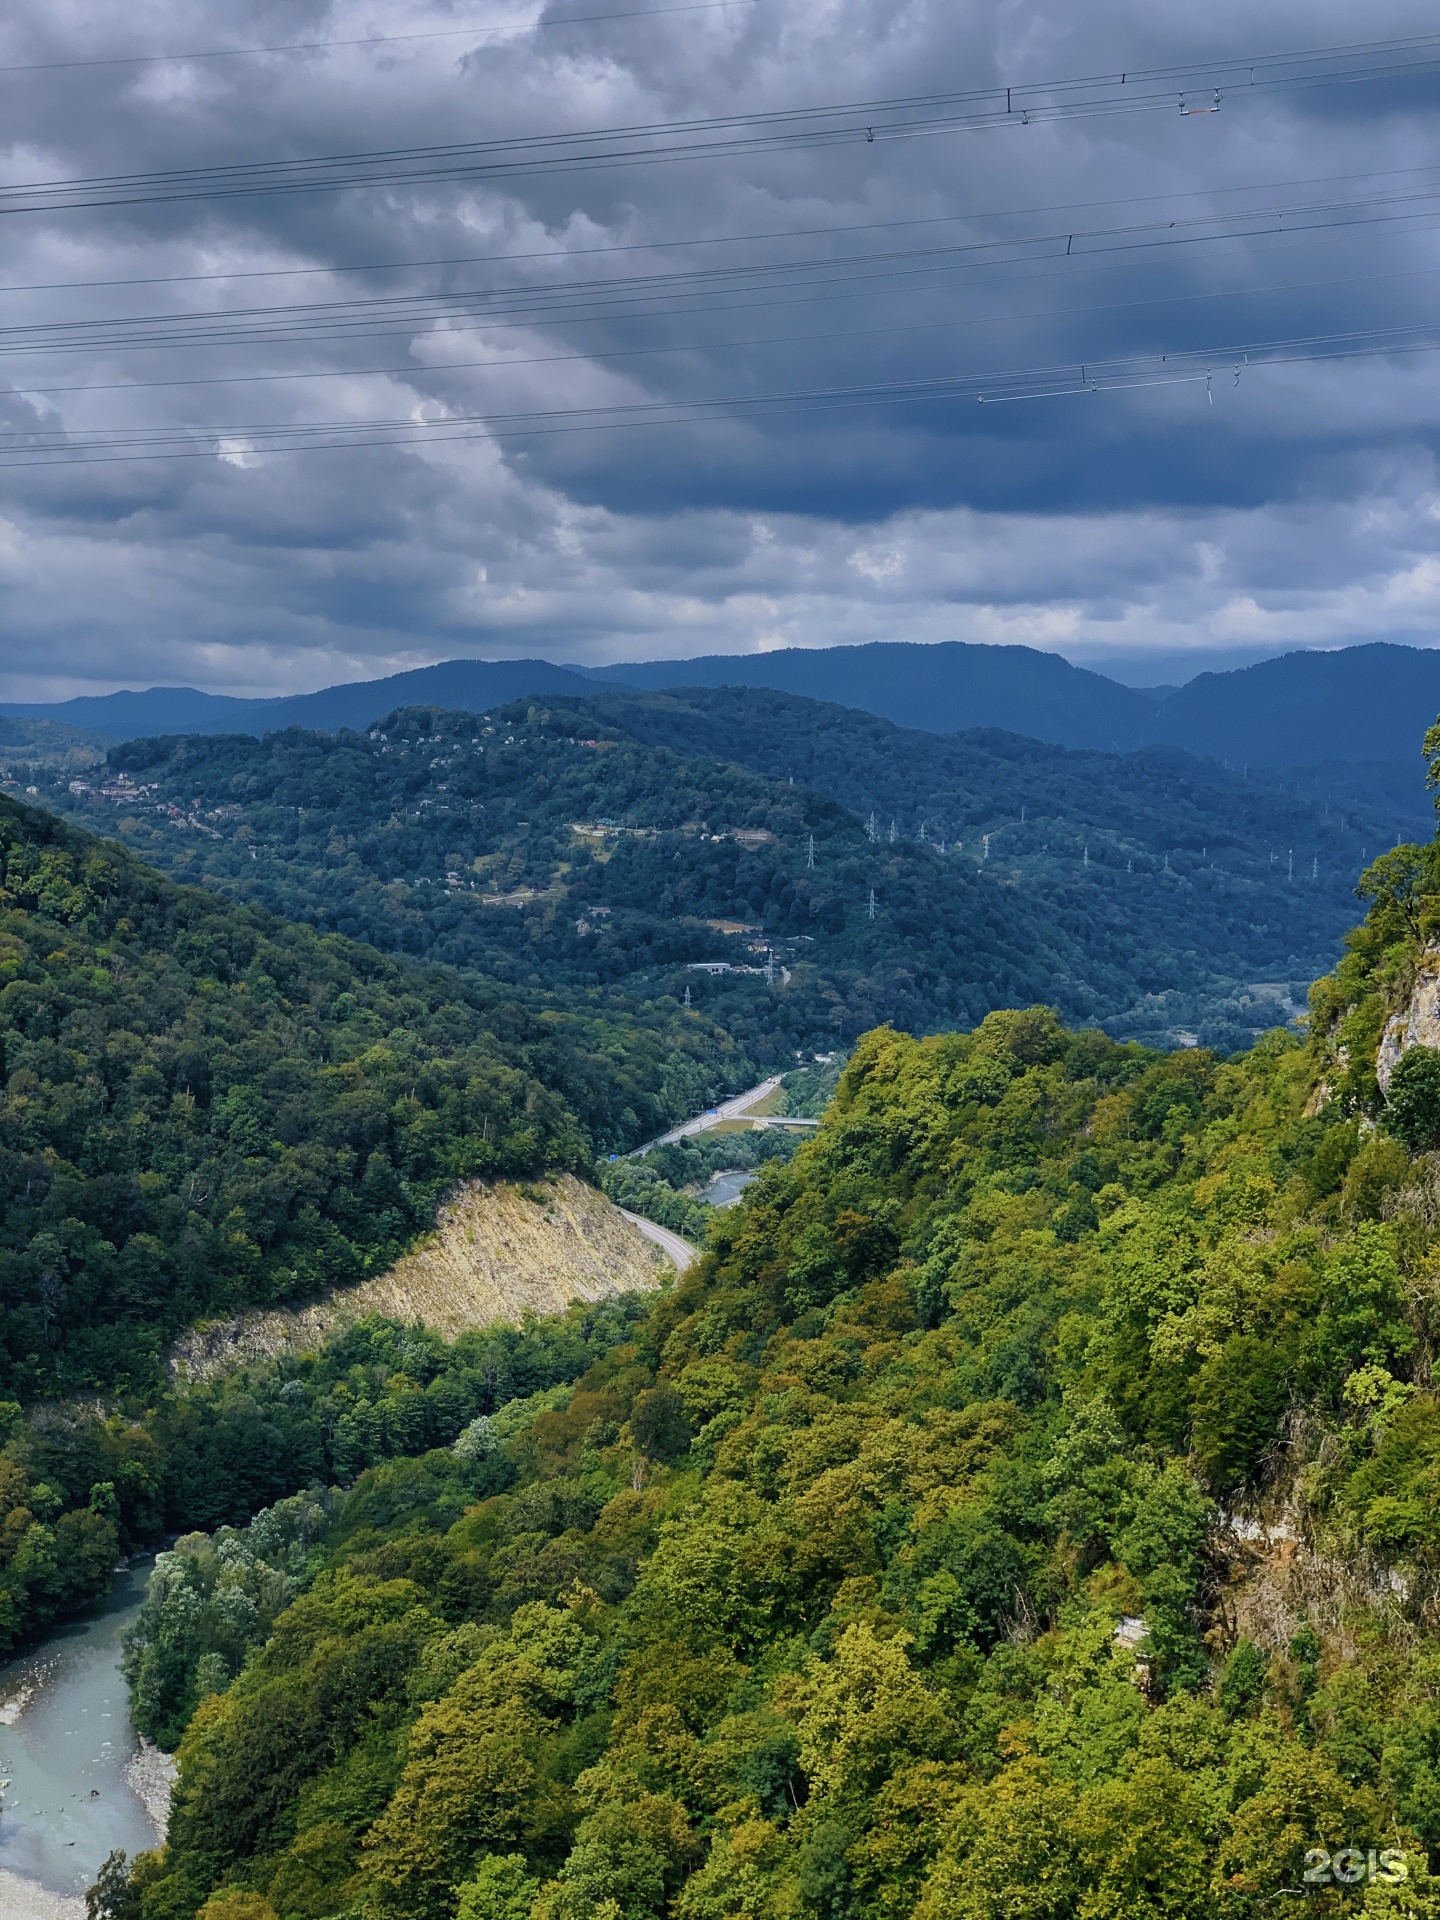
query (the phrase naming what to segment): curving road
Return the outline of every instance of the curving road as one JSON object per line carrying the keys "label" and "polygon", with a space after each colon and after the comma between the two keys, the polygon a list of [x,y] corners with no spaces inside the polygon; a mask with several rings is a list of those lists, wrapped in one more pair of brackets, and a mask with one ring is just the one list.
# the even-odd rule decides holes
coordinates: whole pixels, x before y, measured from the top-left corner
{"label": "curving road", "polygon": [[748,1108],[761,1102],[781,1084],[781,1076],[774,1076],[712,1108],[706,1110],[637,1149],[630,1157],[638,1157],[654,1147],[676,1143],[681,1139],[715,1128],[724,1120],[745,1117]]}
{"label": "curving road", "polygon": [[643,1236],[657,1246],[675,1266],[678,1273],[683,1273],[693,1261],[699,1257],[699,1249],[673,1231],[626,1209],[620,1208],[621,1215],[639,1230]]}

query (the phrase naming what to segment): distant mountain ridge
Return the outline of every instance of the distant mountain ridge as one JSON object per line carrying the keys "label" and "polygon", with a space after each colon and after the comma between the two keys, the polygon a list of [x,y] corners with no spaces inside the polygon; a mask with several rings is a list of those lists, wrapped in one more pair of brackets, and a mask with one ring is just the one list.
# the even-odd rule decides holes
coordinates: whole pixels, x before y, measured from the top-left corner
{"label": "distant mountain ridge", "polygon": [[1059,655],[1021,646],[899,642],[816,649],[793,648],[746,656],[709,656],[686,660],[625,664],[601,670],[594,677],[650,691],[685,685],[767,688],[868,711],[895,724],[944,733],[993,726],[1059,745],[1110,751],[1140,744],[1154,713],[1153,701],[1104,675],[1073,666]]}
{"label": "distant mountain ridge", "polygon": [[372,681],[341,684],[309,694],[249,700],[181,688],[157,688],[48,703],[0,703],[0,714],[62,722],[119,740],[154,734],[361,729],[397,706],[422,705],[476,711],[527,695],[594,691],[609,685],[651,690],[689,686],[767,688],[859,709],[899,724],[942,734],[992,726],[1060,746],[1117,751],[1160,743],[1238,765],[1307,767],[1323,762],[1400,764],[1418,771],[1418,741],[1440,711],[1440,650],[1376,643],[1328,652],[1294,652],[1243,669],[1203,673],[1181,688],[1134,689],[1036,648],[955,643],[881,643],[579,668],[537,659],[511,661],[453,660]]}
{"label": "distant mountain ridge", "polygon": [[490,661],[458,659],[375,680],[340,684],[307,694],[257,699],[212,694],[186,687],[162,687],[97,696],[82,696],[60,703],[0,703],[0,715],[60,721],[118,740],[161,734],[262,733],[295,726],[330,732],[346,727],[362,729],[396,706],[427,704],[470,711],[540,692],[593,691],[589,674],[542,660]]}

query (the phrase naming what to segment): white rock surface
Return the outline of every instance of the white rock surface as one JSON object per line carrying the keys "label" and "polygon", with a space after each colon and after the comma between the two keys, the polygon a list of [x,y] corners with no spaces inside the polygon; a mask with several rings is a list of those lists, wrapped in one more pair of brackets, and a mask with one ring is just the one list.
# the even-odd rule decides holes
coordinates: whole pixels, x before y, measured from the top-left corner
{"label": "white rock surface", "polygon": [[163,1844],[167,1832],[172,1790],[178,1769],[175,1760],[143,1737],[126,1768],[126,1779],[145,1809],[156,1829],[159,1842]]}
{"label": "white rock surface", "polygon": [[1399,1060],[1410,1047],[1420,1045],[1440,1050],[1440,953],[1432,949],[1421,956],[1407,1006],[1387,1021],[1377,1055],[1377,1077],[1382,1091],[1388,1090],[1389,1081]]}

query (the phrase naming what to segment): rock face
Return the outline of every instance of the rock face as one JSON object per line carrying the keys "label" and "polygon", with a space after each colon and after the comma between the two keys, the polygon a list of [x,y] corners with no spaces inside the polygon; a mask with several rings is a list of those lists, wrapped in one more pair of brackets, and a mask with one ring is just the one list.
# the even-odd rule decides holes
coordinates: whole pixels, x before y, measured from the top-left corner
{"label": "rock face", "polygon": [[447,1337],[501,1321],[517,1323],[528,1313],[559,1312],[576,1300],[590,1301],[656,1285],[671,1263],[601,1194],[567,1173],[537,1191],[506,1182],[468,1183],[441,1209],[433,1234],[383,1274],[308,1306],[248,1313],[191,1330],[177,1342],[171,1356],[172,1371],[190,1379],[206,1379],[243,1364],[282,1353],[313,1351],[341,1324],[374,1313],[406,1322],[420,1320]]}
{"label": "rock face", "polygon": [[1440,951],[1428,950],[1418,961],[1412,989],[1406,1006],[1387,1021],[1377,1055],[1377,1078],[1382,1091],[1387,1090],[1391,1076],[1402,1055],[1415,1044],[1440,1050]]}

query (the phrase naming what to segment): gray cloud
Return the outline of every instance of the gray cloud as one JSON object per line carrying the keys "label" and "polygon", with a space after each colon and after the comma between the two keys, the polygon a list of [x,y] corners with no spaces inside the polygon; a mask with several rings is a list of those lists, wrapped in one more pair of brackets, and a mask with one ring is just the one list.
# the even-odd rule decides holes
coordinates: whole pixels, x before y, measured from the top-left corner
{"label": "gray cloud", "polygon": [[[1249,369],[1224,347],[1423,321],[1440,280],[1434,202],[1397,197],[1440,184],[1431,84],[1229,99],[1208,117],[1142,115],[779,155],[461,184],[8,217],[0,229],[6,288],[65,281],[63,290],[0,293],[0,326],[55,327],[41,344],[0,332],[0,693],[22,698],[165,680],[254,693],[298,689],[466,652],[603,660],[883,638],[1019,640],[1127,672],[1381,637],[1430,642],[1440,599],[1440,385],[1428,354]],[[81,177],[735,113],[1229,55],[1259,46],[1253,9],[883,4],[736,0],[725,8],[478,40],[431,40],[313,54],[5,75],[2,180]],[[1187,351],[1203,356],[1191,383],[995,407],[943,395],[899,404],[757,406],[765,397]],[[215,44],[214,10],[160,0],[104,28],[36,0],[15,0],[0,28],[0,65]],[[256,450],[267,428],[684,404],[732,401],[670,424],[502,433],[286,455]],[[471,10],[395,2],[380,17],[343,4],[247,9],[246,39],[279,41],[441,29]],[[1227,210],[1384,196],[1360,224],[1318,214],[1245,238],[1115,232]],[[1353,40],[1354,10],[1331,4],[1267,9],[1266,48]],[[52,433],[74,446],[110,435],[114,460],[19,466]],[[133,460],[132,435],[168,428],[224,455]],[[1424,28],[1415,6],[1377,6],[1363,24],[1375,39]],[[228,340],[216,327],[237,308],[275,309]],[[1012,244],[1075,228],[1071,250]],[[1008,241],[999,258],[933,250]],[[726,280],[717,268],[787,266]]]}

